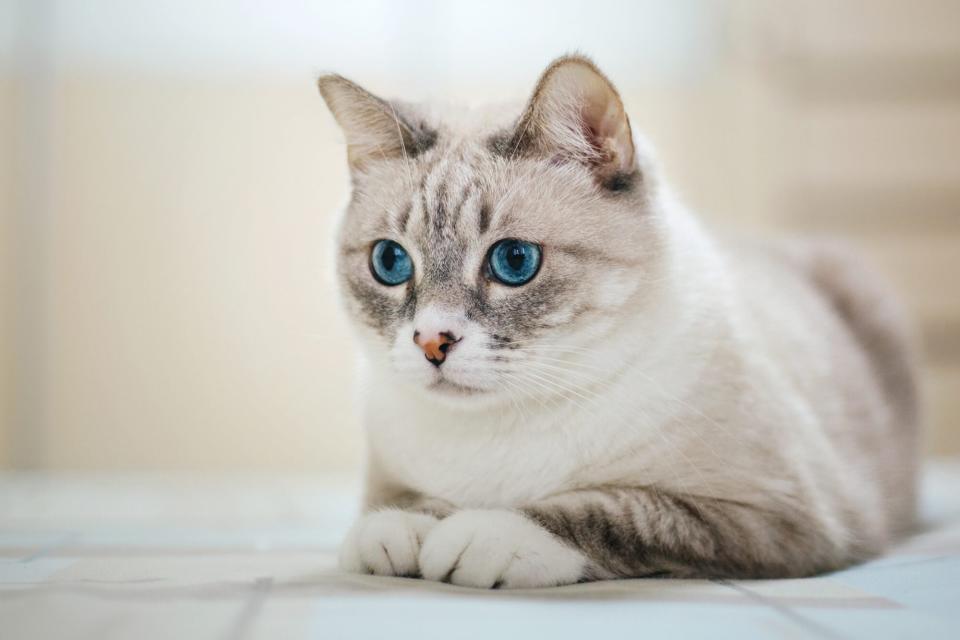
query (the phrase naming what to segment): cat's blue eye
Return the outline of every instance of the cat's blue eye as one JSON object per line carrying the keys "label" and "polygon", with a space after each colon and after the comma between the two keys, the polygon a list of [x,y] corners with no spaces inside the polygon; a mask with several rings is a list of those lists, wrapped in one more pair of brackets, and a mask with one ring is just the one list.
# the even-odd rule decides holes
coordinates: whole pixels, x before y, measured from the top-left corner
{"label": "cat's blue eye", "polygon": [[409,280],[413,274],[413,264],[409,255],[401,245],[391,240],[379,240],[373,246],[370,259],[371,272],[378,281],[387,286],[396,286]]}
{"label": "cat's blue eye", "polygon": [[509,286],[519,286],[527,283],[537,274],[541,261],[541,250],[539,246],[533,243],[515,239],[505,239],[496,243],[490,251],[488,262],[491,274],[500,282]]}

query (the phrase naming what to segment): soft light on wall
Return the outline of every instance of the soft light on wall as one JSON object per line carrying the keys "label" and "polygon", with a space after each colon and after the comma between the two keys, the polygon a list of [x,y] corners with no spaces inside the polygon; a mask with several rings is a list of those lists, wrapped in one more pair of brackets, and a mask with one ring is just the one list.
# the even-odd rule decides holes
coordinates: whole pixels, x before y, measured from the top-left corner
{"label": "soft light on wall", "polygon": [[[357,465],[361,439],[350,398],[353,358],[349,333],[337,312],[328,252],[333,214],[348,194],[341,137],[315,92],[317,73],[334,69],[387,96],[477,102],[524,99],[542,66],[557,54],[576,49],[591,54],[620,86],[636,126],[650,134],[680,192],[708,218],[760,229],[812,228],[855,236],[902,286],[930,339],[935,451],[960,451],[954,417],[960,414],[952,388],[960,379],[960,306],[941,294],[959,265],[956,189],[960,124],[957,94],[946,91],[935,70],[957,70],[960,56],[957,3],[925,0],[923,12],[903,3],[797,3],[788,10],[749,0],[491,2],[230,3],[0,0],[0,243],[0,333],[2,341],[0,464],[40,468],[341,469]],[[893,193],[922,204],[908,221],[896,210],[862,222],[856,211],[888,208]]]}

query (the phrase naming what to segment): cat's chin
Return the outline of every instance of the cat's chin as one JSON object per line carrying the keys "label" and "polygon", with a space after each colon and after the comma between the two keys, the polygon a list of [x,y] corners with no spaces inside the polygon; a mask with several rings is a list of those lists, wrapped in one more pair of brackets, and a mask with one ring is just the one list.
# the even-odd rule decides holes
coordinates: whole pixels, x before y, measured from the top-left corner
{"label": "cat's chin", "polygon": [[421,389],[421,394],[427,399],[452,408],[470,410],[485,408],[497,403],[500,394],[493,390],[465,385],[446,378],[438,378]]}

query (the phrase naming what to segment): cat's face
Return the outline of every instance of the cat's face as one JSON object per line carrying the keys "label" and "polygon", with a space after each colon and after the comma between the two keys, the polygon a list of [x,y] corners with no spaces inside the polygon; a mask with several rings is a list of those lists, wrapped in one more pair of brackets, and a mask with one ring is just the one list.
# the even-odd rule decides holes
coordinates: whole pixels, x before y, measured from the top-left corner
{"label": "cat's face", "polygon": [[[628,124],[617,94],[590,64],[580,59],[565,59],[547,70],[528,108],[516,122],[498,122],[479,117],[480,125],[466,129],[378,100],[339,77],[321,79],[321,90],[348,136],[354,190],[338,235],[338,272],[347,308],[375,365],[388,368],[397,381],[443,402],[466,406],[571,393],[570,371],[580,380],[601,380],[625,344],[637,345],[636,336],[617,335],[625,315],[640,313],[655,301],[660,268],[658,226],[650,205],[650,186],[637,165]],[[575,105],[540,104],[546,100],[576,99]],[[555,122],[572,116],[576,122]]]}

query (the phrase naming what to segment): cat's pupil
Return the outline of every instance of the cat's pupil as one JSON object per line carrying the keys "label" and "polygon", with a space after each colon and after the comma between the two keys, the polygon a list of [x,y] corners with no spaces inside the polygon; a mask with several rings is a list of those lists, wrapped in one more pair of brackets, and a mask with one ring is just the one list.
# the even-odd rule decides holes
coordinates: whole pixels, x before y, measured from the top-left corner
{"label": "cat's pupil", "polygon": [[523,265],[525,260],[525,251],[523,245],[515,244],[510,250],[507,257],[507,264],[514,270],[519,271]]}
{"label": "cat's pupil", "polygon": [[385,251],[384,251],[381,258],[381,262],[386,271],[393,271],[396,261],[396,248],[390,247]]}

